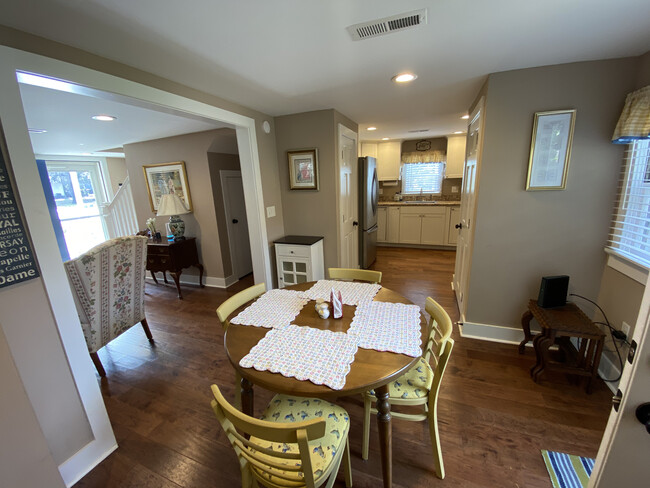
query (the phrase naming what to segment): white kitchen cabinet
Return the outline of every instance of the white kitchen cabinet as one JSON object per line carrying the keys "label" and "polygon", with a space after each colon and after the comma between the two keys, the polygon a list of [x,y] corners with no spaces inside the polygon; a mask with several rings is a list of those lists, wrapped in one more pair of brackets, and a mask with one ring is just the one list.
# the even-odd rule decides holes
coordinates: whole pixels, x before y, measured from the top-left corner
{"label": "white kitchen cabinet", "polygon": [[386,142],[377,144],[377,176],[379,181],[400,180],[401,149],[401,142]]}
{"label": "white kitchen cabinet", "polygon": [[466,141],[467,136],[464,134],[462,135],[452,136],[448,136],[447,149],[447,155],[445,175],[446,178],[463,178],[465,157]]}
{"label": "white kitchen cabinet", "polygon": [[400,206],[392,206],[387,209],[386,241],[386,242],[393,243],[399,243],[400,223]]}
{"label": "white kitchen cabinet", "polygon": [[361,157],[370,157],[377,158],[378,150],[378,144],[376,143],[372,143],[362,142],[361,145]]}
{"label": "white kitchen cabinet", "polygon": [[456,246],[458,237],[459,230],[455,226],[460,223],[460,205],[449,207],[449,214],[448,225],[447,238],[446,245]]}
{"label": "white kitchen cabinet", "polygon": [[447,208],[440,206],[406,206],[401,208],[399,222],[399,242],[405,244],[445,245],[445,241],[447,225]]}
{"label": "white kitchen cabinet", "polygon": [[377,214],[377,242],[386,242],[387,220],[387,207],[379,207]]}
{"label": "white kitchen cabinet", "polygon": [[276,264],[279,288],[300,283],[324,279],[324,271],[323,238],[314,236],[286,236],[274,242],[275,246]]}

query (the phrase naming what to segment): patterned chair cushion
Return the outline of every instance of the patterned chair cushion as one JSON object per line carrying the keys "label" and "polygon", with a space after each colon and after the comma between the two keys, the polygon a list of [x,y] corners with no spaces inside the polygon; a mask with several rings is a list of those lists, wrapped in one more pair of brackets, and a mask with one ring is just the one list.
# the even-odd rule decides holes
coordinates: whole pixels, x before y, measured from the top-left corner
{"label": "patterned chair cushion", "polygon": [[96,351],[134,325],[145,319],[144,308],[144,287],[145,279],[147,238],[142,236],[131,236],[112,239],[96,246],[80,256],[64,263],[88,348],[91,353]]}
{"label": "patterned chair cushion", "polygon": [[[432,385],[434,373],[429,364],[424,358],[419,358],[418,362],[408,371],[404,375],[393,381],[389,385],[389,398],[415,399],[427,397]],[[370,391],[370,394],[374,395],[374,391]]]}
{"label": "patterned chair cushion", "polygon": [[[271,401],[261,417],[262,420],[284,423],[289,422],[297,422],[314,419],[324,419],[326,423],[325,436],[309,442],[314,478],[316,483],[326,471],[337,452],[345,447],[344,443],[349,429],[349,416],[346,410],[336,405],[321,399],[276,395]],[[291,444],[275,443],[251,437],[251,441],[261,446],[278,451],[298,453],[298,444]],[[273,482],[273,477],[269,477],[252,466],[255,471]],[[301,463],[296,460],[287,460],[287,463],[293,463],[297,466]],[[292,486],[285,481],[278,482],[283,486]],[[275,463],[279,460],[274,458]]]}

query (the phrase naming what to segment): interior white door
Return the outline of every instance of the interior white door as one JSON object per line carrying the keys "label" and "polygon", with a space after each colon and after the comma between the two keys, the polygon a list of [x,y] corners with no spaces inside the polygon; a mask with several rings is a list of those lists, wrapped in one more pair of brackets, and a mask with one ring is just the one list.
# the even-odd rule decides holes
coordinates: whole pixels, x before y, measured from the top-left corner
{"label": "interior white door", "polygon": [[243,183],[240,171],[228,170],[221,170],[220,173],[227,227],[233,274],[238,279],[252,272],[253,270],[247,219],[244,196]]}
{"label": "interior white door", "polygon": [[468,130],[465,162],[461,195],[460,218],[456,255],[454,279],[454,288],[460,312],[460,321],[464,323],[467,306],[466,297],[469,282],[469,274],[471,263],[474,224],[473,220],[476,213],[476,200],[477,172],[480,161],[480,152],[482,145],[482,131],[481,124],[484,100],[481,99],[471,116]]}
{"label": "interior white door", "polygon": [[650,445],[650,426],[645,426],[637,419],[636,410],[645,403],[645,409],[650,409],[650,287],[646,286],[637,322],[631,341],[637,347],[631,362],[627,359],[619,385],[619,390],[622,394],[618,412],[612,409],[590,480],[589,488],[598,487],[604,488],[616,486],[648,486],[650,482],[650,465],[649,461]]}
{"label": "interior white door", "polygon": [[359,268],[359,260],[358,189],[358,181],[357,138],[357,134],[339,123],[338,129],[339,149],[338,153],[339,165],[339,206],[340,266],[348,268]]}

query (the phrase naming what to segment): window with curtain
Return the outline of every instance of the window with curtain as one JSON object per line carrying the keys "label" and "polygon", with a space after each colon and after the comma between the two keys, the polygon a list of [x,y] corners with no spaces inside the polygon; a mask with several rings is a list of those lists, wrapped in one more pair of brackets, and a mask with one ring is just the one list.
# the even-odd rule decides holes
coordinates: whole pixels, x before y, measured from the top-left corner
{"label": "window with curtain", "polygon": [[413,194],[441,194],[442,190],[442,182],[445,171],[445,155],[439,151],[424,152],[404,153],[402,156],[402,168],[401,172],[402,182],[402,194],[406,195]]}
{"label": "window with curtain", "polygon": [[628,146],[619,189],[618,203],[613,220],[607,247],[626,258],[631,260],[645,267],[650,268],[650,139],[636,140]]}

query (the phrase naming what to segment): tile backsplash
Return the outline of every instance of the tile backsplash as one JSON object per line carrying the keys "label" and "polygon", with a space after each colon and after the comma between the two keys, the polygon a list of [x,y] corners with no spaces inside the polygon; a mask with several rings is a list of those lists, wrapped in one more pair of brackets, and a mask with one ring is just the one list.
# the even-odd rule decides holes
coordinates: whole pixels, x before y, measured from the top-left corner
{"label": "tile backsplash", "polygon": [[[424,195],[421,199],[419,195],[408,195],[401,197],[404,201],[420,199],[426,200],[445,201],[460,201],[462,181],[462,178],[449,178],[447,179],[443,179],[441,195]],[[401,185],[386,185],[382,182],[379,182],[379,186],[381,194],[379,196],[379,201],[393,201],[396,193],[401,191]]]}

